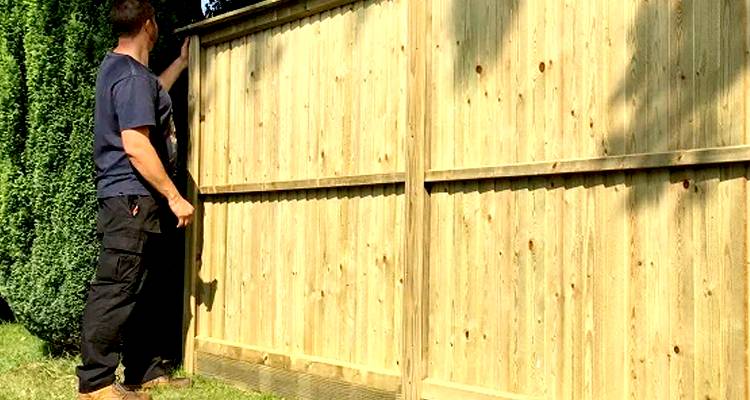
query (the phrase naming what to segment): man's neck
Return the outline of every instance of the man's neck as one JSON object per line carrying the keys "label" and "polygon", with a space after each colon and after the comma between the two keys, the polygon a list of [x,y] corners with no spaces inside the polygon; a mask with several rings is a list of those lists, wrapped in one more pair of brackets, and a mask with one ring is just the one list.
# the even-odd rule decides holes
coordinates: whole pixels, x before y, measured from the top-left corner
{"label": "man's neck", "polygon": [[148,46],[134,38],[120,38],[118,42],[118,46],[114,49],[114,53],[127,55],[133,58],[148,68],[149,62],[149,51]]}

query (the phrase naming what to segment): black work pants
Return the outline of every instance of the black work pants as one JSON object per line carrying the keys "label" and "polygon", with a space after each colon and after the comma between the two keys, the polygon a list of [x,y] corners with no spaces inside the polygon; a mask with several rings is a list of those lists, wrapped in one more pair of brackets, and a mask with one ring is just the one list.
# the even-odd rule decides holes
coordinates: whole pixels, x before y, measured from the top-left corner
{"label": "black work pants", "polygon": [[160,307],[158,278],[164,242],[160,227],[160,216],[164,209],[151,196],[124,196],[99,200],[98,231],[102,244],[98,267],[90,288],[83,318],[82,333],[82,365],[77,368],[80,393],[89,393],[113,384],[115,380],[115,372],[121,360],[125,370],[125,384],[135,384],[144,382],[166,374],[160,356],[164,330],[160,325]]}

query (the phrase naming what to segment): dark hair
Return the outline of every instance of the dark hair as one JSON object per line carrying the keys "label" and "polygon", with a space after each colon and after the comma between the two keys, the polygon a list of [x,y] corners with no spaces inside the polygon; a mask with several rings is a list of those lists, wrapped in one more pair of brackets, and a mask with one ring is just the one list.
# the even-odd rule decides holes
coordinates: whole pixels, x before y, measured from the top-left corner
{"label": "dark hair", "polygon": [[149,0],[115,0],[111,12],[110,16],[114,33],[120,36],[131,36],[136,35],[147,21],[155,17],[155,11]]}

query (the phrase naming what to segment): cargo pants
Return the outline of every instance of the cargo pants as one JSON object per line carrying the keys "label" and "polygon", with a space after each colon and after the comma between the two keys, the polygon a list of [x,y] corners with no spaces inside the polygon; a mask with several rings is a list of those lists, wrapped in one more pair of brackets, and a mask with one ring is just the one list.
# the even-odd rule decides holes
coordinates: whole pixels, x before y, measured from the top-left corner
{"label": "cargo pants", "polygon": [[161,226],[167,219],[165,212],[169,208],[160,204],[151,196],[121,196],[99,200],[97,230],[102,245],[95,277],[91,283],[82,323],[82,365],[77,368],[80,393],[89,393],[113,384],[115,380],[115,372],[120,362],[124,365],[125,384],[139,384],[166,374],[160,355],[164,330],[160,325],[159,289],[156,277],[163,269],[164,237]]}

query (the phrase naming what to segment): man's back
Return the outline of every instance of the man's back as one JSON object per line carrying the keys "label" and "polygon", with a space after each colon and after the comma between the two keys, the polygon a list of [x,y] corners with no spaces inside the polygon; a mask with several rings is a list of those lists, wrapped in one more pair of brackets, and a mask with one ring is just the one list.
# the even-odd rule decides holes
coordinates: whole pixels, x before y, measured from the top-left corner
{"label": "man's back", "polygon": [[121,132],[126,129],[142,127],[155,128],[157,124],[156,114],[157,108],[156,100],[159,96],[158,79],[150,70],[129,56],[115,53],[108,53],[102,62],[96,85],[95,136],[94,158],[97,170],[97,193],[99,198],[105,198],[124,195],[150,195],[149,190],[128,159],[122,141]]}

